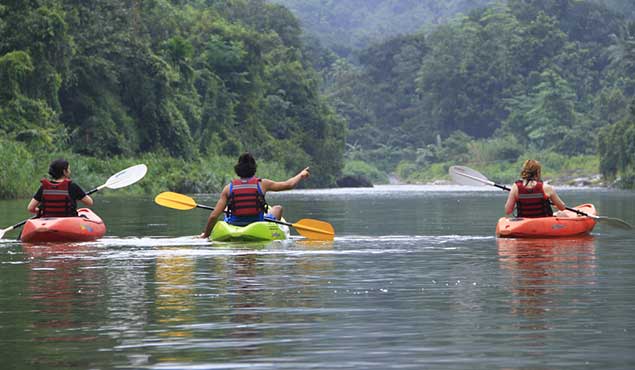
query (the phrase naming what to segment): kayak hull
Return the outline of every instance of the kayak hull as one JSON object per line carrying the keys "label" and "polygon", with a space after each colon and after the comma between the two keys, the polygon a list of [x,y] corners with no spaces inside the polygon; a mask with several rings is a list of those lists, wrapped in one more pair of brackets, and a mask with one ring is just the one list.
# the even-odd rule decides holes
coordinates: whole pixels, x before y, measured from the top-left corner
{"label": "kayak hull", "polygon": [[29,243],[46,242],[72,242],[93,241],[103,236],[106,232],[106,226],[101,218],[89,209],[81,207],[78,211],[78,217],[65,217],[43,218],[30,219],[25,224],[20,237],[20,241]]}
{"label": "kayak hull", "polygon": [[246,226],[235,226],[223,221],[218,221],[214,227],[210,236],[211,241],[230,242],[250,242],[263,241],[284,240],[288,239],[290,234],[288,226],[278,224],[271,222],[264,221],[258,222],[254,222]]}
{"label": "kayak hull", "polygon": [[[496,228],[496,236],[502,238],[540,238],[563,237],[577,236],[589,234],[593,229],[596,223],[594,219],[585,216],[581,216],[571,211],[567,210],[563,212],[567,215],[536,218],[508,218],[504,217],[499,219]],[[573,208],[575,208],[587,214],[595,216],[597,212],[595,208],[592,204],[583,204]]]}

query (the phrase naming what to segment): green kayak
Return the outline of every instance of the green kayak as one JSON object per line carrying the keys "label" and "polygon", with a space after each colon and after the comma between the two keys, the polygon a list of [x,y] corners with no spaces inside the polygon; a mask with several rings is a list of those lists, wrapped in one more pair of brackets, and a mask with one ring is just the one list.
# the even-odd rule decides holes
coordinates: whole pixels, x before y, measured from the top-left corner
{"label": "green kayak", "polygon": [[290,234],[288,226],[287,226],[265,221],[252,223],[246,226],[237,226],[231,225],[223,221],[218,221],[214,227],[210,236],[210,239],[214,241],[229,242],[241,242],[264,241],[283,240],[288,239]]}

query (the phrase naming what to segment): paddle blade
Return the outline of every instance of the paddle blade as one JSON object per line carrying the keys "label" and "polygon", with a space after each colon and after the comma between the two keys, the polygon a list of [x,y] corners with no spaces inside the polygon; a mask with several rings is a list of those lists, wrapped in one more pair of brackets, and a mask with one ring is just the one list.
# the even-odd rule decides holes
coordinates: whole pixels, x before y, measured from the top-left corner
{"label": "paddle blade", "polygon": [[197,205],[193,198],[182,194],[171,192],[162,192],[155,197],[154,202],[162,206],[179,210],[189,210],[195,208]]}
{"label": "paddle blade", "polygon": [[602,216],[598,216],[597,218],[593,218],[597,221],[607,225],[613,227],[625,230],[631,230],[632,226],[626,222],[620,219]]}
{"label": "paddle blade", "polygon": [[147,172],[147,166],[144,164],[140,164],[125,169],[115,174],[108,179],[104,185],[106,187],[112,189],[116,189],[128,186],[135,183],[143,178]]}
{"label": "paddle blade", "polygon": [[291,224],[298,232],[301,235],[309,239],[316,240],[324,240],[326,241],[334,239],[335,234],[333,226],[328,222],[312,219],[301,219],[295,223]]}
{"label": "paddle blade", "polygon": [[461,185],[474,186],[493,185],[493,183],[483,175],[479,172],[467,167],[461,166],[451,166],[449,170],[450,176],[455,183]]}

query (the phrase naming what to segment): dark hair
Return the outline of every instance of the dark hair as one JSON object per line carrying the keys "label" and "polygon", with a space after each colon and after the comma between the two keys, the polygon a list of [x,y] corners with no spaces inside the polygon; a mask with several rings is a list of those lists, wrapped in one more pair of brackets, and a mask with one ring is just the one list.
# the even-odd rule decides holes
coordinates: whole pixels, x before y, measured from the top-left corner
{"label": "dark hair", "polygon": [[257,167],[256,162],[254,158],[249,152],[241,154],[239,158],[237,164],[233,167],[237,175],[242,178],[247,178],[252,177],[255,175]]}
{"label": "dark hair", "polygon": [[64,159],[60,158],[55,160],[51,162],[48,172],[52,179],[56,179],[60,178],[64,176],[64,170],[68,169],[69,165],[69,162]]}

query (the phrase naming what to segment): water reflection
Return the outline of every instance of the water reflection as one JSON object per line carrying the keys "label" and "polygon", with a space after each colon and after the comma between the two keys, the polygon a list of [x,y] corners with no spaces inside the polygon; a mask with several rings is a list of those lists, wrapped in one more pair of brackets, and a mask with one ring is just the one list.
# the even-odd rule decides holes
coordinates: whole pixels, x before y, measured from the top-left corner
{"label": "water reflection", "polygon": [[35,304],[36,320],[33,324],[34,328],[42,331],[43,336],[36,339],[43,341],[66,341],[89,340],[94,336],[77,336],[71,335],[72,331],[59,330],[80,326],[81,311],[89,311],[94,310],[98,303],[96,298],[99,293],[98,287],[87,282],[99,281],[98,270],[90,268],[93,263],[90,257],[96,253],[90,246],[64,243],[56,244],[48,244],[41,245],[22,244],[23,253],[30,259],[28,278],[29,299]]}
{"label": "water reflection", "polygon": [[[158,256],[156,263],[156,267],[155,280],[157,288],[155,305],[157,317],[157,321],[172,329],[159,334],[164,337],[192,337],[191,331],[180,329],[173,329],[176,327],[182,328],[186,324],[190,324],[195,321],[194,308],[195,266],[195,262],[193,258],[187,256],[177,255]],[[176,248],[164,248],[161,250],[173,250]]]}
{"label": "water reflection", "polygon": [[512,314],[532,318],[541,318],[550,310],[555,309],[554,302],[571,301],[579,298],[569,288],[582,285],[586,286],[596,284],[596,266],[595,241],[592,236],[578,238],[566,239],[515,239],[501,238],[497,239],[498,254],[501,269],[509,273],[511,278],[510,287],[512,295],[510,303]]}
{"label": "water reflection", "polygon": [[[99,281],[100,270],[93,269],[95,250],[88,245],[47,243],[42,245],[22,244],[23,252],[28,259],[26,292],[27,300],[31,303],[28,328],[34,345],[30,346],[29,360],[31,364],[48,368],[67,367],[73,352],[78,351],[78,344],[89,346],[98,337],[92,330],[77,330],[77,328],[87,329],[91,324],[91,316],[100,311],[99,297],[101,287],[93,282]],[[81,362],[77,356],[76,361]]]}
{"label": "water reflection", "polygon": [[[266,302],[264,299],[264,288],[258,277],[257,267],[259,260],[258,256],[254,254],[238,255],[233,258],[228,266],[234,272],[233,281],[228,287],[228,293],[231,298],[228,310],[233,313],[228,321],[232,323],[228,336],[237,342],[256,343],[254,342],[263,335],[258,328],[260,323],[266,322],[262,314],[266,307]],[[235,355],[245,356],[246,355],[262,355],[264,352],[261,346],[252,345],[236,349]]]}
{"label": "water reflection", "polygon": [[295,246],[303,250],[311,251],[328,250],[333,250],[333,241],[314,240],[308,239],[302,239],[295,241]]}

